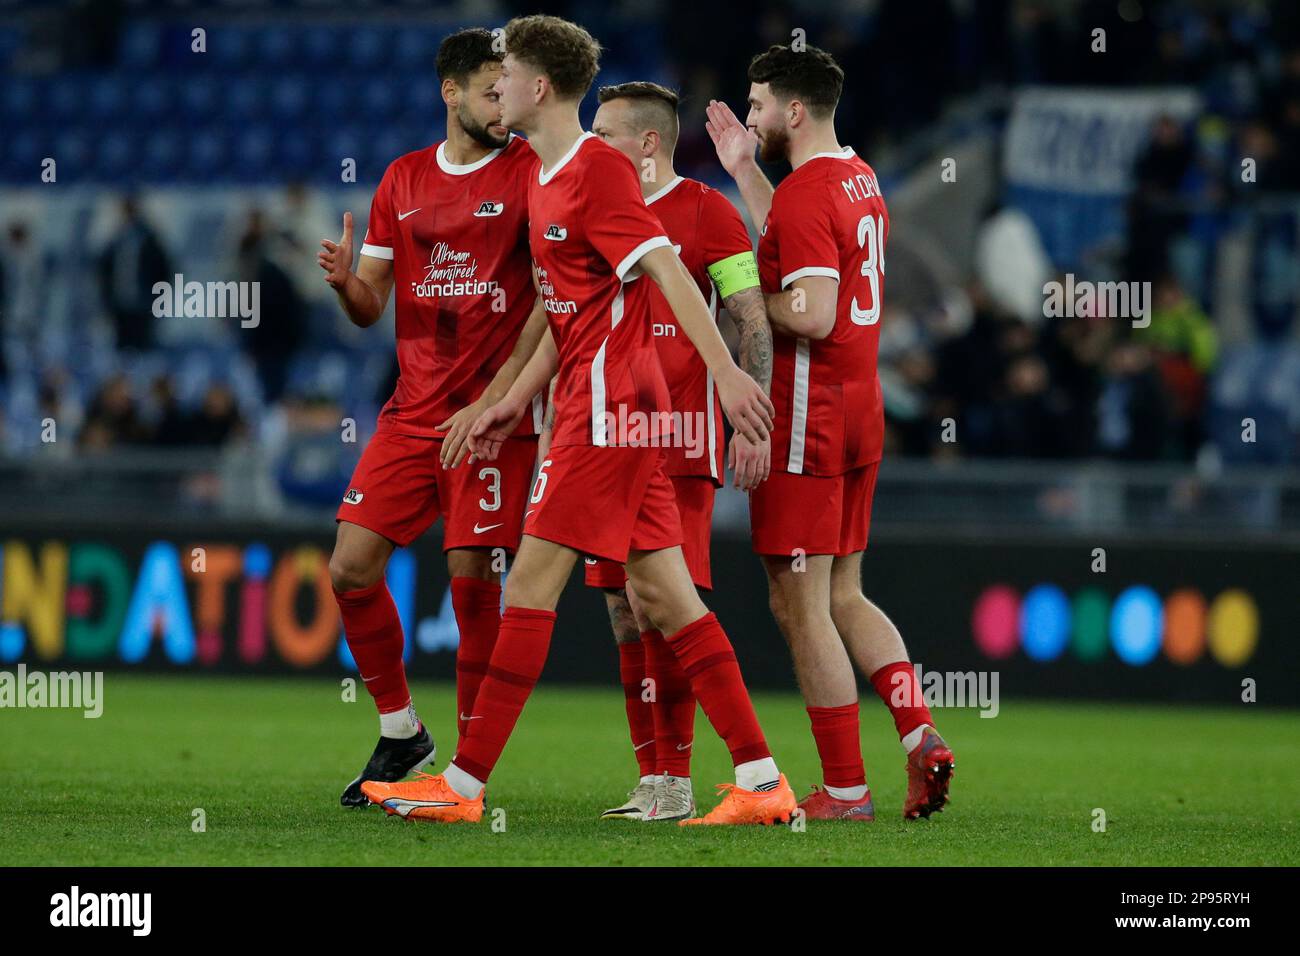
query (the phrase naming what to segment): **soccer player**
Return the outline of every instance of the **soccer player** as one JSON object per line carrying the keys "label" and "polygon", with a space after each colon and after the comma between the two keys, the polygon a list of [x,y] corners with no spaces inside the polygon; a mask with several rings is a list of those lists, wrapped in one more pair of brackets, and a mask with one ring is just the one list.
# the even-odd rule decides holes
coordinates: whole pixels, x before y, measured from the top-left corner
{"label": "soccer player", "polygon": [[[904,818],[926,817],[945,806],[954,754],[935,730],[900,634],[882,611],[862,594],[860,566],[868,535],[871,503],[883,444],[883,413],[877,361],[888,215],[874,171],[835,135],[834,114],[845,74],[829,54],[813,47],[774,46],[751,61],[748,117],[743,127],[725,103],[710,103],[707,127],[724,168],[732,175],[755,222],[763,222],[758,252],[760,276],[774,336],[773,401],[777,409],[771,477],[751,493],[751,533],[768,575],[771,608],[790,646],[823,769],[825,790],[816,789],[799,804],[811,819],[872,820],[875,814],[860,752],[856,664],[891,711],[906,756],[909,781]],[[774,190],[754,160],[756,146],[765,162],[789,161],[793,171]]]}
{"label": "soccer player", "polygon": [[721,405],[732,425],[756,445],[767,438],[771,424],[769,401],[762,388],[735,364],[693,279],[642,197],[635,170],[625,156],[581,128],[577,108],[597,72],[600,47],[584,29],[559,18],[539,15],[514,19],[505,28],[506,54],[499,86],[505,124],[526,134],[541,163],[529,190],[530,246],[550,328],[505,398],[481,415],[469,437],[475,458],[493,460],[528,409],[528,400],[558,373],[554,435],[531,494],[521,545],[507,581],[502,626],[464,743],[443,774],[404,783],[362,785],[371,800],[402,816],[446,822],[481,819],[487,781],[542,670],[553,632],[557,601],[580,552],[623,563],[643,609],[680,662],[695,696],[731,753],[737,777],[720,804],[704,817],[682,819],[681,824],[766,824],[790,819],[797,801],[768,750],[728,637],[694,590],[682,552],[680,522],[659,446],[667,431],[668,391],[652,338],[650,287],[656,285],[713,376]]}
{"label": "soccer player", "polygon": [[324,241],[318,260],[349,318],[363,328],[378,321],[394,288],[399,379],[339,506],[337,538],[329,568],[349,647],[380,715],[380,739],[367,765],[340,797],[344,806],[368,806],[360,787],[365,780],[398,780],[434,760],[435,743],[417,716],[404,676],[404,632],[383,575],[393,548],[407,546],[442,516],[453,606],[460,634],[457,656],[457,702],[461,738],[500,628],[500,563],[494,569],[494,554],[516,549],[536,452],[536,431],[541,419],[540,395],[492,464],[472,469],[443,469],[461,454],[468,429],[481,411],[496,402],[530,355],[545,328],[545,317],[532,286],[527,231],[527,183],[537,169],[536,154],[504,127],[495,86],[502,63],[487,29],[468,29],[451,35],[441,44],[436,64],[447,115],[447,140],[400,157],[388,167],[375,193],[357,271],[353,272],[352,216],[345,213],[341,242]]}
{"label": "soccer player", "polygon": [[[719,299],[740,330],[740,366],[766,390],[770,385],[772,344],[749,235],[740,214],[722,194],[695,180],[678,176],[672,162],[679,131],[678,94],[650,81],[600,88],[592,132],[629,158],[639,173],[641,191],[716,317]],[[586,584],[603,588],[618,649],[627,716],[640,779],[624,804],[606,811],[602,818],[663,821],[694,815],[690,763],[696,702],[679,662],[645,616],[620,564],[604,559],[586,559]],[[709,546],[715,490],[722,485],[722,415],[709,369],[678,326],[669,305],[657,288],[650,288],[652,332],[669,389],[676,437],[666,447],[665,471],[672,483],[683,532],[683,555],[696,588],[711,589]],[[765,477],[770,467],[770,442],[755,447],[738,434],[733,437],[730,457],[736,486],[749,490]],[[649,696],[642,681],[651,680]]]}

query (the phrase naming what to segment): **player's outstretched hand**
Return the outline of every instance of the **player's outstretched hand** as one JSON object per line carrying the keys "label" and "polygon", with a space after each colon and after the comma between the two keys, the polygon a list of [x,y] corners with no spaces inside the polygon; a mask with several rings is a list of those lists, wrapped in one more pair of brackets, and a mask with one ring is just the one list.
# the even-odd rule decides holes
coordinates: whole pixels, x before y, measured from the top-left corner
{"label": "player's outstretched hand", "polygon": [[739,121],[728,105],[720,101],[712,100],[706,108],[706,130],[712,140],[720,162],[724,169],[734,178],[746,162],[752,162],[758,143],[756,135]]}
{"label": "player's outstretched hand", "polygon": [[513,405],[503,401],[484,410],[478,417],[469,430],[467,441],[471,453],[470,462],[481,460],[491,461],[497,459],[502,443],[511,436],[526,410],[526,404]]}
{"label": "player's outstretched hand", "polygon": [[753,490],[763,481],[767,479],[770,473],[771,451],[771,440],[755,445],[736,432],[733,436],[730,447],[729,466],[733,473],[733,483],[736,488],[745,491]]}
{"label": "player's outstretched hand", "polygon": [[442,445],[440,459],[443,469],[458,467],[471,450],[468,441],[470,430],[480,416],[489,406],[482,396],[478,400],[454,413],[451,417],[437,426],[437,430],[446,432]]}
{"label": "player's outstretched hand", "polygon": [[343,233],[338,243],[323,239],[321,245],[324,251],[318,253],[318,263],[325,272],[325,281],[338,291],[343,288],[352,269],[353,257],[353,220],[350,212],[345,212],[343,219]]}
{"label": "player's outstretched hand", "polygon": [[724,412],[735,430],[756,446],[768,440],[773,426],[774,406],[762,388],[747,374],[734,364],[730,370],[715,379]]}

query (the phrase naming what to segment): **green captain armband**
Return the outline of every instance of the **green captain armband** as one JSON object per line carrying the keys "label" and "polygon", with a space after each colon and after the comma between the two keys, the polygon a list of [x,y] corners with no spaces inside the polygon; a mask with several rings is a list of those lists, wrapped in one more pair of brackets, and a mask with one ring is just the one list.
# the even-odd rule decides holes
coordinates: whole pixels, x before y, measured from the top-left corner
{"label": "green captain armband", "polygon": [[709,265],[707,271],[718,289],[721,298],[725,299],[730,296],[746,289],[756,287],[760,285],[757,265],[753,253],[747,250]]}

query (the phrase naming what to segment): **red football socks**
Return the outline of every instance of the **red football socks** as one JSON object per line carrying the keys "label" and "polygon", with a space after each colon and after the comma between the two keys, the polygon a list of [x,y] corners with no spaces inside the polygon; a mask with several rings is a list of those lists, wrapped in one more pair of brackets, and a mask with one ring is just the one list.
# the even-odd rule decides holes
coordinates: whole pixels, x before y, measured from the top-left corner
{"label": "red football socks", "polygon": [[501,589],[499,582],[467,577],[453,577],[451,581],[452,604],[460,636],[457,652],[456,671],[458,750],[463,743],[478,690],[482,682],[497,639],[501,621],[500,601]]}
{"label": "red football socks", "polygon": [[867,784],[860,746],[859,725],[859,706],[856,701],[850,704],[830,707],[807,707],[817,750],[821,761],[824,782],[828,787],[843,788],[858,787]]}
{"label": "red football socks", "polygon": [[383,577],[370,587],[335,594],[344,624],[345,637],[364,684],[374,699],[379,713],[384,715],[410,706],[411,698],[405,677],[403,661],[404,641],[399,615]]}
{"label": "red football socks", "polygon": [[463,741],[454,759],[457,767],[485,783],[499,758],[529,696],[541,674],[547,655],[556,617],[553,611],[515,607],[507,607],[502,618],[497,640],[475,700],[474,711]]}
{"label": "red football socks", "polygon": [[643,682],[647,675],[646,658],[646,649],[642,643],[633,641],[618,644],[620,664],[620,677],[624,692],[626,713],[635,757],[642,777],[653,775],[655,771],[655,724],[651,703],[643,699],[645,689]]}
{"label": "red football socks", "polygon": [[771,757],[730,642],[714,614],[710,612],[666,639],[689,681],[692,692],[701,705],[710,722],[730,751],[734,764],[738,765]]}
{"label": "red football socks", "polygon": [[894,720],[900,740],[922,725],[935,726],[911,662],[902,661],[885,665],[870,676],[870,680],[877,693],[889,709]]}
{"label": "red football socks", "polygon": [[658,630],[648,630],[641,633],[641,644],[645,650],[645,674],[653,681],[654,697],[652,708],[655,743],[655,773],[689,778],[696,703],[689,680],[676,656]]}

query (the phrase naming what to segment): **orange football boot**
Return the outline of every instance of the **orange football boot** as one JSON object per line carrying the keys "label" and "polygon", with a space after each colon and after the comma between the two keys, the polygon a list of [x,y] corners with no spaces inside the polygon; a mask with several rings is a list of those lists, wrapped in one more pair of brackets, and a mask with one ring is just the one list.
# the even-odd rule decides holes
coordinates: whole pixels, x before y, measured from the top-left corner
{"label": "orange football boot", "polygon": [[680,820],[678,825],[729,825],[789,823],[792,815],[797,806],[797,799],[782,773],[777,788],[770,791],[746,791],[731,783],[718,785],[717,790],[725,793],[722,802],[705,816]]}
{"label": "orange football boot", "polygon": [[456,822],[477,822],[481,819],[485,804],[483,792],[475,799],[464,798],[452,789],[443,776],[417,772],[416,779],[394,783],[367,781],[360,786],[362,791],[372,804],[381,805],[389,815],[397,815],[407,820],[415,819],[449,823]]}

